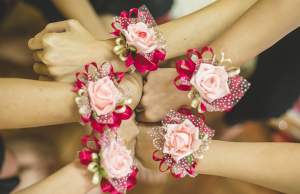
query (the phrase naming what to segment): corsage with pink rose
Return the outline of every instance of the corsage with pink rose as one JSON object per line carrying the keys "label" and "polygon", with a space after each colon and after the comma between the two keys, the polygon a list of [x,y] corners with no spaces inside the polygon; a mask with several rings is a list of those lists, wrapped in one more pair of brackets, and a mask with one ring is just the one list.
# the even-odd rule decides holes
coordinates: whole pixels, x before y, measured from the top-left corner
{"label": "corsage with pink rose", "polygon": [[[92,128],[97,132],[102,132],[106,124],[109,128],[113,130],[117,130],[120,126],[122,120],[126,120],[130,118],[133,112],[131,108],[127,105],[132,102],[132,95],[130,89],[125,85],[121,85],[119,84],[122,80],[125,74],[123,73],[113,73],[113,66],[107,62],[103,63],[99,68],[95,62],[84,65],[87,73],[81,72],[77,72],[76,77],[77,81],[76,82],[77,86],[73,90],[77,91],[79,95],[75,100],[79,108],[79,113],[81,114],[82,122],[85,123],[91,122]],[[95,67],[90,71],[90,66]]]}
{"label": "corsage with pink rose", "polygon": [[[133,113],[132,109],[128,106],[132,101],[132,94],[129,88],[125,85],[120,85],[125,73],[115,73],[111,64],[106,62],[98,67],[96,63],[92,62],[85,65],[86,72],[76,72],[76,87],[72,89],[77,91],[79,95],[75,100],[79,108],[79,113],[81,114],[82,122],[86,123],[90,122],[94,131],[100,133],[100,139],[96,138],[95,135],[82,137],[81,142],[85,148],[78,155],[82,165],[86,165],[88,170],[94,174],[92,182],[95,184],[100,184],[102,191],[117,194],[125,193],[136,185],[136,175],[138,171],[137,167],[133,162],[133,158],[130,151],[125,146],[125,141],[119,137],[117,131],[121,124],[122,120],[126,120],[130,118]],[[103,130],[107,124],[108,129]]]}
{"label": "corsage with pink rose", "polygon": [[[114,47],[114,51],[119,57],[123,61],[125,61],[126,66],[132,68],[132,72],[136,69],[145,74],[146,70],[153,71],[157,70],[159,61],[163,61],[168,50],[166,42],[163,37],[163,33],[158,30],[157,25],[155,21],[147,7],[144,5],[139,8],[134,8],[129,10],[129,14],[125,11],[122,12],[119,17],[117,16],[113,18],[114,20],[111,26],[116,30],[110,34],[112,34],[118,37],[116,41],[117,46]],[[137,17],[134,18],[130,17],[133,11]]]}
{"label": "corsage with pink rose", "polygon": [[[176,178],[181,178],[187,175],[194,177],[198,174],[194,172],[197,164],[195,159],[201,159],[204,157],[204,153],[209,149],[209,144],[214,134],[214,131],[210,129],[205,125],[204,120],[204,116],[201,112],[195,115],[192,115],[189,109],[183,108],[176,112],[171,110],[162,121],[163,126],[158,126],[149,130],[148,133],[152,139],[154,147],[157,149],[153,154],[153,161],[160,161],[159,170],[163,172],[170,170],[170,173]],[[163,152],[164,158],[159,158],[154,155],[159,151]],[[166,169],[162,170],[163,164],[167,165]]]}
{"label": "corsage with pink rose", "polygon": [[[138,170],[136,166],[133,161],[130,150],[127,150],[123,139],[119,137],[115,131],[109,129],[104,131],[99,139],[94,136],[86,136],[82,137],[81,142],[85,149],[79,152],[79,158],[81,163],[86,166],[90,172],[94,173],[92,182],[97,185],[99,184],[103,192],[109,192],[115,194],[127,193],[125,192],[131,189],[135,186],[137,182],[136,177]],[[92,141],[88,140],[92,139]]]}
{"label": "corsage with pink rose", "polygon": [[[224,59],[224,53],[221,53],[222,57],[221,61],[215,61],[216,56],[210,47],[207,46],[202,49],[200,54],[196,49],[191,49],[187,51],[187,61],[181,60],[176,62],[176,68],[179,76],[174,79],[174,84],[179,90],[186,91],[190,91],[188,96],[192,101],[191,106],[194,108],[198,108],[198,112],[211,111],[230,111],[233,106],[239,101],[250,86],[250,84],[247,80],[240,76],[240,67],[229,67],[223,66],[224,61],[232,63],[230,59]],[[207,51],[211,52],[213,57],[211,58],[202,58],[202,54]],[[190,57],[193,52],[194,54]]]}

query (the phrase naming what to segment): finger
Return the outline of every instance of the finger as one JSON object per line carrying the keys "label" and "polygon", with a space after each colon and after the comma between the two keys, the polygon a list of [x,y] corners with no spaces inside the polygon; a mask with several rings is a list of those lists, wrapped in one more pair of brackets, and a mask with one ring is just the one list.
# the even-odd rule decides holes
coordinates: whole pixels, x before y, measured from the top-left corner
{"label": "finger", "polygon": [[37,62],[43,62],[42,58],[43,60],[43,56],[44,50],[37,50],[33,52],[33,59]]}
{"label": "finger", "polygon": [[152,74],[154,72],[149,71],[145,73],[144,79],[147,80],[149,79],[149,74]]}
{"label": "finger", "polygon": [[34,37],[36,38],[31,38],[28,42],[28,46],[30,50],[34,51],[35,50],[43,49],[42,38],[43,37]]}
{"label": "finger", "polygon": [[147,71],[143,74],[142,73],[143,79],[147,79],[147,75],[148,75],[150,71],[149,70],[145,70]]}
{"label": "finger", "polygon": [[53,79],[45,75],[40,75],[39,77],[39,81],[52,81],[50,82],[55,81]]}
{"label": "finger", "polygon": [[145,112],[146,111],[138,113],[137,112],[136,119],[138,122],[152,122],[151,119],[148,118]]}
{"label": "finger", "polygon": [[50,73],[49,74],[49,70],[47,66],[47,65],[44,64],[39,62],[35,62],[37,63],[34,63],[33,67],[34,71],[38,74],[47,75],[48,77],[52,77]]}
{"label": "finger", "polygon": [[[140,102],[137,106],[136,109],[145,109],[144,105],[141,103],[141,100]],[[141,112],[142,112],[142,111],[141,110]]]}
{"label": "finger", "polygon": [[70,25],[71,27],[70,23],[75,23],[76,20],[72,21],[74,20],[65,20],[67,21],[62,21],[58,22],[50,23],[39,33],[34,37],[40,37],[48,33],[57,32],[55,33],[65,32],[70,30]]}

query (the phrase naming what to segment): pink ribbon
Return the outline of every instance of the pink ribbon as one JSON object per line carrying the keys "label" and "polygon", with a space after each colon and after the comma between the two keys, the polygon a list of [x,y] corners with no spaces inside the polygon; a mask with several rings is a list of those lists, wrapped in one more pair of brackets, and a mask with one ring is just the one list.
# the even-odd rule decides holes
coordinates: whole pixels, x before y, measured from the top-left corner
{"label": "pink ribbon", "polygon": [[145,74],[146,70],[152,71],[156,71],[158,68],[159,61],[163,61],[165,58],[165,54],[159,51],[160,50],[155,50],[153,56],[153,57],[150,61],[141,55],[135,52],[130,51],[127,59],[125,65],[126,63],[126,67],[128,67],[132,65],[134,65],[136,69]]}
{"label": "pink ribbon", "polygon": [[98,144],[98,140],[94,135],[93,138],[95,143],[97,147],[97,150],[93,149],[88,147],[88,140],[92,137],[88,135],[85,136],[83,136],[81,140],[81,144],[90,151],[83,150],[79,152],[79,157],[81,164],[86,165],[84,166],[90,165],[88,164],[92,162],[92,156],[91,158],[92,153],[97,153],[97,155],[100,149],[100,145]]}
{"label": "pink ribbon", "polygon": [[159,170],[162,172],[165,172],[170,169],[170,166],[168,166],[168,168],[166,170],[162,171],[161,168],[162,164],[165,163],[166,159],[165,161],[165,158],[159,158],[155,156],[156,155],[154,154],[160,150],[157,150],[153,152],[153,160],[156,161],[161,161],[159,166]]}
{"label": "pink ribbon", "polygon": [[[153,152],[153,157],[152,157],[154,161],[160,161],[159,169],[161,172],[165,172],[170,169],[170,172],[173,177],[177,178],[181,178],[183,174],[183,170],[180,174],[177,174],[173,173],[172,168],[173,167],[168,166],[168,168],[166,170],[162,171],[161,168],[162,164],[166,162],[165,156],[164,158],[159,158],[155,156],[155,153],[159,151],[160,150],[157,150]],[[185,170],[190,174],[193,175],[195,172],[195,168],[197,164],[195,161],[190,168],[186,168]]]}
{"label": "pink ribbon", "polygon": [[[110,192],[112,194],[122,194],[117,190],[115,189],[109,181],[108,179],[102,178],[100,185],[102,190],[105,194],[105,192]],[[136,176],[138,172],[138,168],[135,168],[128,178],[126,182],[126,184],[125,186],[127,190],[131,190],[137,183],[137,181]]]}

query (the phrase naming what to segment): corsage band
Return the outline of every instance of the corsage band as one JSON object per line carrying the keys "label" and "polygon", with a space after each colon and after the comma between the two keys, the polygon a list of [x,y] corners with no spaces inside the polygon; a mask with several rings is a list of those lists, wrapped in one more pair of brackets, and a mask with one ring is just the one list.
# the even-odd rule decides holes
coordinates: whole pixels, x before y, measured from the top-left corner
{"label": "corsage band", "polygon": [[[121,124],[122,120],[126,120],[130,118],[133,112],[131,108],[127,105],[132,102],[132,95],[128,87],[124,85],[119,85],[123,78],[125,74],[123,73],[113,73],[113,66],[107,62],[103,63],[98,69],[96,62],[85,64],[86,73],[80,72],[76,73],[76,80],[77,87],[73,88],[73,90],[77,91],[79,95],[75,100],[79,108],[79,113],[83,116],[81,116],[83,123],[91,122],[91,125],[94,130],[98,132],[102,132],[105,125],[107,125],[113,130],[117,130]],[[94,66],[94,70],[89,70],[89,66]]]}
{"label": "corsage band", "polygon": [[[227,67],[222,65],[222,63],[227,62],[231,63],[231,59],[224,59],[224,53],[221,53],[223,58],[219,62],[215,60],[216,55],[214,55],[213,50],[207,46],[202,49],[200,54],[196,49],[191,49],[187,51],[187,61],[181,60],[176,62],[176,68],[179,76],[174,79],[174,84],[179,90],[186,91],[190,91],[188,96],[192,101],[191,106],[194,108],[198,108],[198,112],[211,111],[230,111],[233,106],[239,101],[250,86],[250,84],[247,80],[240,76],[240,67]],[[206,58],[202,58],[202,54],[207,51],[212,53],[213,57],[212,59]],[[190,58],[191,53],[196,53]]]}
{"label": "corsage band", "polygon": [[[82,137],[81,142],[85,149],[79,152],[79,158],[82,164],[86,166],[88,170],[94,174],[92,182],[95,184],[100,184],[101,188],[104,193],[109,192],[115,194],[127,193],[125,192],[131,189],[135,186],[137,182],[136,177],[138,170],[136,166],[133,162],[133,159],[131,155],[131,151],[127,150],[121,138],[118,137],[115,132],[109,129],[102,133],[99,140],[94,136],[86,136]],[[92,142],[88,140],[92,138]],[[114,137],[111,133],[115,134]]]}
{"label": "corsage band", "polygon": [[[114,52],[119,56],[121,60],[126,62],[126,66],[131,67],[133,71],[136,69],[145,74],[146,70],[153,71],[157,70],[159,61],[163,61],[167,52],[167,45],[162,33],[158,30],[157,25],[155,21],[147,7],[144,5],[139,8],[140,9],[134,8],[129,10],[129,14],[124,11],[120,14],[120,17],[114,17],[114,22],[113,20],[112,27],[116,30],[110,34],[112,34],[118,37],[116,41],[117,46],[114,47]],[[131,18],[132,11],[136,14],[136,18]]]}
{"label": "corsage band", "polygon": [[[209,147],[208,145],[211,141],[211,139],[214,135],[214,131],[210,129],[206,126],[204,122],[204,118],[203,114],[199,113],[196,115],[191,114],[190,110],[183,108],[177,112],[171,111],[167,114],[166,118],[162,120],[163,126],[159,126],[151,129],[148,132],[153,141],[153,145],[157,150],[153,154],[153,161],[160,161],[159,170],[163,172],[170,170],[171,174],[176,178],[182,178],[187,174],[192,177],[196,177],[195,168],[197,164],[195,159],[202,159],[204,155],[205,151],[207,151]],[[155,156],[155,153],[160,151],[164,154],[164,158],[159,158]],[[161,170],[163,163],[167,164],[167,170]]]}

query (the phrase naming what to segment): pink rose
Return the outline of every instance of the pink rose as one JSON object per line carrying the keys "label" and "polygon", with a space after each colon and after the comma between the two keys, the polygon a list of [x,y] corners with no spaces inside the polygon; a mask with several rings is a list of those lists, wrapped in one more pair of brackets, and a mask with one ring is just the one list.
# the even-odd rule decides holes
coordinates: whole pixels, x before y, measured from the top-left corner
{"label": "pink rose", "polygon": [[115,109],[116,104],[121,97],[122,95],[111,80],[107,77],[105,77],[95,82],[90,82],[88,86],[88,92],[90,99],[90,103],[93,108],[96,112],[98,116],[107,114]]}
{"label": "pink rose", "polygon": [[192,78],[190,82],[200,94],[201,97],[205,99],[209,102],[213,102],[215,100],[223,97],[230,93],[230,92],[227,81],[228,81],[228,75],[226,71],[224,66],[215,66],[210,64],[202,63],[200,66],[199,70],[197,72]]}
{"label": "pink rose", "polygon": [[112,178],[121,178],[132,172],[131,167],[133,162],[133,158],[130,155],[131,151],[126,149],[126,147],[124,146],[119,145],[115,140],[113,140],[108,147],[103,150],[101,157],[101,165],[104,169],[107,175]]}
{"label": "pink rose", "polygon": [[170,154],[173,159],[177,162],[181,159],[191,154],[197,150],[201,144],[202,142],[199,138],[199,128],[194,126],[192,122],[190,120],[186,119],[183,123],[179,124],[171,124],[167,125],[167,134],[164,136],[166,140],[165,141],[163,152],[164,153]]}
{"label": "pink rose", "polygon": [[137,49],[137,53],[149,53],[156,49],[157,47],[157,43],[155,39],[155,33],[152,28],[148,28],[146,24],[142,22],[140,22],[136,24],[129,24],[128,28],[123,30],[124,35],[125,35],[128,47],[133,46]]}

